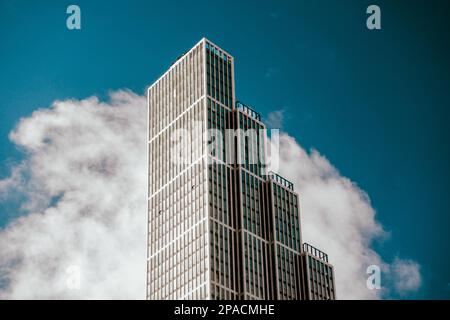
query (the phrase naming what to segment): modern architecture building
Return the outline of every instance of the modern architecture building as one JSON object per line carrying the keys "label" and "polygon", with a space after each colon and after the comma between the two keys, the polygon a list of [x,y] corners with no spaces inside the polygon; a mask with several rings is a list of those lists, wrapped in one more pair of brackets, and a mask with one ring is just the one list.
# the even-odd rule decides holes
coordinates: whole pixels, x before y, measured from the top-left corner
{"label": "modern architecture building", "polygon": [[274,173],[268,171],[265,126],[259,114],[250,107],[235,99],[234,57],[205,38],[176,60],[170,67],[148,90],[148,214],[147,299],[335,299],[335,291],[333,269],[321,252],[305,244],[302,246],[299,198],[292,183]]}
{"label": "modern architecture building", "polygon": [[328,263],[328,255],[314,247],[306,243],[303,243],[301,255],[297,258],[299,262],[300,286],[300,295],[302,300],[335,300],[336,298],[334,276],[334,270],[331,264]]}

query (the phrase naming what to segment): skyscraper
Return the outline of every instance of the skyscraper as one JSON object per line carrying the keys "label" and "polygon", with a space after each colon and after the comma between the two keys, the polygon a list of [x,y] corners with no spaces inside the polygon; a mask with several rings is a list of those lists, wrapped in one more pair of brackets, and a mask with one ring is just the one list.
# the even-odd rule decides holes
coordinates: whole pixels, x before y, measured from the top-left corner
{"label": "skyscraper", "polygon": [[314,247],[306,243],[303,243],[302,252],[298,258],[300,265],[300,280],[301,296],[303,300],[332,300],[336,299],[336,295],[334,285],[334,270],[331,264],[328,263],[328,255]]}
{"label": "skyscraper", "polygon": [[[333,267],[327,263],[327,273],[305,258],[310,257],[322,262],[319,251],[304,252],[302,248],[301,229],[298,198],[292,183],[274,173],[268,171],[265,126],[259,114],[250,107],[236,100],[234,83],[234,57],[205,38],[176,60],[171,66],[148,90],[148,222],[147,299],[335,299]],[[331,294],[314,294],[319,289]]]}

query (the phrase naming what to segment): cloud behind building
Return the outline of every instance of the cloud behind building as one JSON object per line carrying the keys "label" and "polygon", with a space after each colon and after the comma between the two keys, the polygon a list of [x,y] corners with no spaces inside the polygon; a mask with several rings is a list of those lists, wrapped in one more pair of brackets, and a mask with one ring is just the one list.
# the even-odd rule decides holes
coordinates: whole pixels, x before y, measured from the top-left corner
{"label": "cloud behind building", "polygon": [[[10,177],[0,181],[0,201],[7,201],[16,193],[20,193],[27,199],[20,205],[24,214],[13,220],[0,231],[0,298],[20,298],[141,299],[145,297],[146,247],[146,98],[128,91],[111,92],[109,101],[103,102],[95,97],[79,100],[56,101],[50,108],[36,110],[33,114],[21,120],[9,137],[26,155],[22,162],[12,169]],[[304,239],[328,252],[336,270],[338,298],[380,298],[384,291],[368,290],[366,286],[366,267],[375,263],[398,281],[389,287],[405,294],[420,287],[419,266],[414,261],[397,259],[391,264],[385,262],[373,248],[373,241],[385,235],[382,226],[378,223],[368,196],[354,183],[339,174],[329,161],[316,151],[306,152],[290,135],[282,134],[280,141],[280,173],[294,182],[300,197]],[[67,286],[72,266],[80,269],[80,289],[74,289]]]}

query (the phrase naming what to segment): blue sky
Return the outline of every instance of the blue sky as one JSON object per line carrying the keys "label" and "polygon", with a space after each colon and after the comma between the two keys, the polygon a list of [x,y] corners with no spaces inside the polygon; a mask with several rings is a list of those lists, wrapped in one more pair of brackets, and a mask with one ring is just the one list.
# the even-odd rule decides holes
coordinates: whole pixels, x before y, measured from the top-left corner
{"label": "blue sky", "polygon": [[[104,97],[109,90],[127,88],[140,93],[166,69],[175,58],[203,37],[207,37],[233,55],[236,60],[236,92],[238,99],[253,106],[264,115],[275,110],[285,110],[284,129],[305,147],[318,149],[346,176],[350,178],[369,194],[379,220],[391,234],[391,239],[375,245],[377,249],[388,261],[400,253],[419,262],[422,267],[423,287],[413,298],[450,298],[449,221],[450,203],[448,191],[450,153],[449,142],[450,99],[448,93],[450,78],[448,54],[450,48],[447,15],[449,8],[448,1],[335,1],[331,0],[287,1],[243,1],[237,6],[232,2],[188,1],[170,2],[130,1],[44,1],[36,2],[3,0],[0,4],[0,178],[6,177],[11,163],[17,163],[23,155],[8,139],[8,135],[20,118],[31,114],[36,108],[49,106],[55,99],[82,98],[95,94]],[[382,9],[382,31],[369,31],[365,26],[367,5],[377,3]],[[82,31],[68,31],[65,25],[67,5],[78,3],[82,12]],[[9,222],[11,217],[0,215],[0,227]],[[0,203],[0,211],[5,211],[11,204]]]}

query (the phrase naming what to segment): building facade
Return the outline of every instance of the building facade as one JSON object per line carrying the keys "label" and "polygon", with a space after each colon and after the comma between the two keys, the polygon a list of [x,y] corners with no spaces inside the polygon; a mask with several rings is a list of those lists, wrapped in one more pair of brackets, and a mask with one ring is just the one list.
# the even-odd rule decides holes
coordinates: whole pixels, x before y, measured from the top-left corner
{"label": "building facade", "polygon": [[302,252],[298,258],[298,262],[300,271],[300,284],[302,300],[335,300],[336,298],[334,275],[334,270],[331,264],[328,263],[328,255],[314,247],[306,243],[303,244]]}
{"label": "building facade", "polygon": [[[176,60],[172,65],[148,90],[148,224],[147,269],[147,299],[307,299],[334,298],[335,295],[316,294],[303,286],[311,286],[318,279],[308,280],[318,268],[308,260],[304,269],[302,257],[317,257],[311,253],[305,253],[302,247],[299,199],[292,183],[267,169],[266,131],[260,115],[250,107],[235,100],[234,57],[205,38]],[[334,275],[323,280],[333,282],[327,286],[334,291]],[[311,269],[305,278],[302,274]]]}

